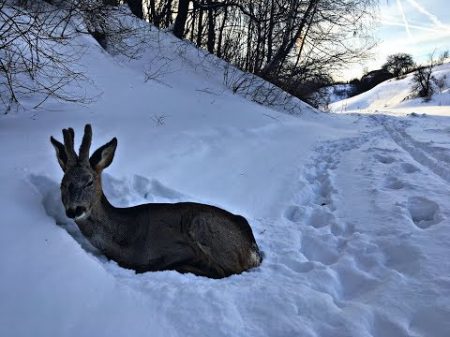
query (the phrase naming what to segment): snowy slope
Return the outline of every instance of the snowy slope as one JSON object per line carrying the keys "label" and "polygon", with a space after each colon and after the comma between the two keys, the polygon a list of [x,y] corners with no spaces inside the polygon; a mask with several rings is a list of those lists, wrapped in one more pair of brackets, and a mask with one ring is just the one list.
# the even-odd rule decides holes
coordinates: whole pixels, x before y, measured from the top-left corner
{"label": "snowy slope", "polygon": [[354,91],[354,86],[350,84],[344,84],[336,84],[324,87],[320,89],[316,95],[318,101],[322,103],[319,104],[325,108],[323,109],[328,109],[328,105],[346,99],[352,95],[352,91]]}
{"label": "snowy slope", "polygon": [[430,101],[425,102],[420,98],[414,98],[411,93],[413,74],[409,74],[404,78],[399,80],[393,79],[383,82],[372,89],[359,95],[333,103],[329,107],[332,112],[348,112],[355,111],[367,113],[376,113],[380,111],[388,111],[393,114],[402,114],[414,112],[441,115],[450,115],[450,63],[446,63],[435,68],[432,75],[441,83],[440,87],[436,87],[436,92]]}
{"label": "snowy slope", "polygon": [[[127,63],[104,53],[89,37],[80,37],[88,49],[80,64],[102,94],[93,104],[83,107],[51,102],[38,112],[28,111],[0,117],[1,190],[0,283],[0,336],[343,336],[443,336],[450,333],[450,245],[450,206],[448,202],[450,191],[450,121],[443,117],[411,117],[397,119],[380,115],[370,117],[318,114],[300,102],[296,116],[273,110],[235,95],[222,84],[223,77],[217,60],[204,57],[187,44],[181,44],[166,34],[152,32],[161,49],[152,44],[140,60]],[[79,139],[83,124],[93,123],[93,147],[100,146],[115,135],[119,142],[114,161],[104,174],[105,193],[113,204],[123,206],[155,201],[197,201],[213,204],[247,217],[265,257],[261,267],[226,279],[214,280],[170,271],[139,274],[119,267],[92,250],[79,233],[74,223],[65,217],[60,200],[59,185],[62,174],[49,141],[49,135],[60,137],[62,127],[73,126]],[[163,76],[146,81],[142,71],[150,65],[145,61],[160,55],[172,59]]]}

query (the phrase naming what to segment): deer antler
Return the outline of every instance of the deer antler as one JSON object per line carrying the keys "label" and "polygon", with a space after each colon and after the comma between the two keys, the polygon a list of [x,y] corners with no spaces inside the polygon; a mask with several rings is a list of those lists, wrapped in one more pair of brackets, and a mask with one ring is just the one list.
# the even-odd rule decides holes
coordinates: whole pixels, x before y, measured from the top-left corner
{"label": "deer antler", "polygon": [[63,129],[63,133],[65,149],[68,159],[68,164],[71,165],[75,165],[78,160],[78,157],[74,149],[74,130],[71,128],[67,129]]}
{"label": "deer antler", "polygon": [[91,144],[92,138],[92,129],[90,124],[86,124],[84,131],[84,135],[80,146],[79,153],[79,160],[82,162],[89,162],[89,152]]}

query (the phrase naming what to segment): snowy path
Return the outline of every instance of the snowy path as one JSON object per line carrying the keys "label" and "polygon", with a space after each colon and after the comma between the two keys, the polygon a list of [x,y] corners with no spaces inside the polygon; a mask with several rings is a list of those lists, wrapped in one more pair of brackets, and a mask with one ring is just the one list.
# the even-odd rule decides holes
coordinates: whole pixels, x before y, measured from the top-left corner
{"label": "snowy path", "polygon": [[[450,313],[448,267],[440,266],[448,272],[437,276],[432,266],[439,262],[434,259],[437,250],[445,251],[440,235],[448,239],[449,235],[447,228],[450,213],[447,200],[450,190],[447,180],[442,187],[442,178],[446,180],[448,170],[442,170],[447,158],[442,149],[437,153],[409,136],[405,130],[408,123],[396,119],[376,117],[373,131],[359,137],[324,143],[316,148],[316,155],[304,171],[300,180],[300,192],[283,214],[289,221],[298,225],[300,234],[300,260],[294,261],[286,257],[282,258],[287,266],[296,271],[309,273],[310,287],[331,297],[335,306],[339,309],[341,318],[351,317],[359,310],[359,320],[350,323],[338,333],[336,326],[320,332],[318,336],[363,336],[365,330],[368,336],[421,336],[433,331],[433,336],[448,336],[450,325],[444,318]],[[447,285],[444,299],[437,289],[442,286],[442,281]],[[435,225],[434,231],[429,233],[422,230],[430,230]],[[428,308],[417,311],[416,306]],[[357,328],[353,331],[348,327],[353,325]],[[403,305],[399,311],[399,300]],[[420,284],[428,284],[425,289]],[[379,122],[383,128],[376,127]]]}

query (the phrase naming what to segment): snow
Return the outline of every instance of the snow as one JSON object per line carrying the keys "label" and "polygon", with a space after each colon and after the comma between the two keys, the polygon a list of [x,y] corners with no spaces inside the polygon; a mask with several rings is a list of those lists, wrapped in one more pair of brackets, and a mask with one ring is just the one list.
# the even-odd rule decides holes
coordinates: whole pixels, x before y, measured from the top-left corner
{"label": "snow", "polygon": [[[79,64],[95,84],[93,92],[100,95],[94,103],[84,107],[50,101],[37,112],[29,109],[0,117],[1,188],[0,285],[0,336],[320,336],[445,337],[450,335],[450,245],[450,203],[450,122],[447,117],[414,115],[394,118],[385,114],[323,114],[299,102],[295,114],[263,106],[236,94],[223,85],[223,64],[162,32],[152,31],[152,42],[140,60],[128,62],[108,55],[88,36],[79,37],[87,49]],[[148,202],[197,201],[216,205],[247,217],[265,258],[261,266],[248,272],[217,280],[169,271],[137,274],[105,259],[84,239],[73,222],[65,217],[60,200],[59,187],[62,174],[49,141],[50,134],[60,139],[61,128],[72,126],[79,142],[84,123],[93,124],[93,148],[100,146],[116,135],[119,143],[114,161],[104,174],[104,190],[113,205],[124,206]],[[171,60],[160,77],[146,81],[143,72],[158,55]],[[379,86],[364,98],[365,102],[388,102],[389,98],[376,99]],[[405,111],[435,109],[430,105],[418,103],[414,108],[404,106]]]}
{"label": "snow", "polygon": [[352,92],[356,90],[352,84],[339,83],[341,84],[336,84],[324,87],[320,89],[315,96],[318,101],[319,101],[321,106],[323,106],[323,109],[327,110],[329,105],[336,102],[346,99],[352,96]]}
{"label": "snow", "polygon": [[450,115],[450,62],[445,64],[437,66],[433,69],[433,76],[440,85],[433,85],[436,91],[430,100],[425,103],[422,98],[417,98],[411,93],[413,74],[409,74],[401,79],[391,79],[381,83],[372,89],[359,95],[355,96],[335,102],[329,105],[329,110],[338,113],[344,112],[373,113],[383,112],[395,115],[403,115],[414,112],[422,114],[447,116]]}

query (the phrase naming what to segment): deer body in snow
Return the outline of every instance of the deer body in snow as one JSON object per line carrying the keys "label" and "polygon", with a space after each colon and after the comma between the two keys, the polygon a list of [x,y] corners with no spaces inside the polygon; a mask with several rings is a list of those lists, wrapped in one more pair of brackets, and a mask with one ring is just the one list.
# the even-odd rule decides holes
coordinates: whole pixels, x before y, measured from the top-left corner
{"label": "deer body in snow", "polygon": [[74,149],[74,132],[71,128],[63,130],[64,145],[51,136],[50,140],[56,151],[58,161],[64,173],[61,185],[62,200],[68,217],[73,218],[84,236],[107,257],[115,261],[122,267],[133,269],[139,272],[166,270],[176,270],[183,273],[189,272],[213,278],[220,278],[239,273],[259,265],[262,259],[250,226],[245,218],[210,205],[189,202],[175,203],[150,203],[127,208],[117,208],[111,205],[102,190],[101,172],[112,163],[117,144],[116,138],[99,148],[89,158],[89,152],[92,136],[91,125],[86,125],[78,156]]}

